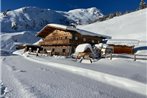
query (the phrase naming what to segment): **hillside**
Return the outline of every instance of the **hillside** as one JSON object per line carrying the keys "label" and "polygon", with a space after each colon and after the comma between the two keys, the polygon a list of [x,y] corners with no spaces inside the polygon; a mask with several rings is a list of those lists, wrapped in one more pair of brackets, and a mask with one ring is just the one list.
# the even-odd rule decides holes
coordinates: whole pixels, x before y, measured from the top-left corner
{"label": "hillside", "polygon": [[52,23],[62,24],[66,25],[70,25],[72,23],[77,25],[81,24],[79,25],[85,24],[89,24],[97,20],[104,15],[98,10],[98,9],[94,7],[86,9],[77,9],[66,12],[61,11],[57,11],[49,9],[42,9],[34,7],[25,7],[21,8],[14,10],[0,13],[0,23],[2,24],[1,29],[2,32],[14,32],[18,31],[35,30],[39,30],[44,26],[47,24]]}
{"label": "hillside", "polygon": [[96,22],[92,24],[80,26],[77,26],[82,29],[83,29],[97,33],[106,35],[111,36],[112,36],[113,39],[136,39],[142,41],[147,41],[146,35],[147,37],[146,30],[146,17],[147,9],[143,9],[143,10],[136,11],[128,14],[123,15],[119,17],[115,17],[109,20],[108,20],[101,22]]}

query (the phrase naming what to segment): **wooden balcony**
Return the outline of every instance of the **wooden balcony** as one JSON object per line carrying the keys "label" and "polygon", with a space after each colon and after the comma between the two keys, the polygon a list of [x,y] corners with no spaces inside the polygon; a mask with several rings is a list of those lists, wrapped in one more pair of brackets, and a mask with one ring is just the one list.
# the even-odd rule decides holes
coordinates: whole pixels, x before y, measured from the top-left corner
{"label": "wooden balcony", "polygon": [[68,39],[64,40],[45,40],[39,43],[41,45],[63,45],[70,44],[70,40]]}

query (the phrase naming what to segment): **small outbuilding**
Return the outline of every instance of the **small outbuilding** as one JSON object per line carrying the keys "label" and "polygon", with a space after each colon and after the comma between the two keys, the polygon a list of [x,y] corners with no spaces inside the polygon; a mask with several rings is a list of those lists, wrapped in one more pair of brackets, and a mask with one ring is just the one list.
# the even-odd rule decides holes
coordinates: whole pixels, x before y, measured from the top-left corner
{"label": "small outbuilding", "polygon": [[124,39],[109,39],[107,42],[108,45],[113,47],[113,53],[120,54],[124,53],[125,54],[134,54],[134,47],[139,44],[139,41],[138,40]]}
{"label": "small outbuilding", "polygon": [[96,58],[95,57],[95,54],[92,47],[89,43],[83,43],[85,44],[81,44],[76,47],[75,52],[75,53],[71,56],[77,60],[78,59],[80,59],[79,62],[82,62],[83,59],[87,59],[90,60],[91,64],[92,63],[92,59]]}
{"label": "small outbuilding", "polygon": [[93,58],[94,57],[94,53],[91,45],[87,43],[83,44],[81,44],[77,46],[75,50],[75,54],[77,54],[77,58],[81,58],[81,57],[85,58],[89,58],[92,57]]}

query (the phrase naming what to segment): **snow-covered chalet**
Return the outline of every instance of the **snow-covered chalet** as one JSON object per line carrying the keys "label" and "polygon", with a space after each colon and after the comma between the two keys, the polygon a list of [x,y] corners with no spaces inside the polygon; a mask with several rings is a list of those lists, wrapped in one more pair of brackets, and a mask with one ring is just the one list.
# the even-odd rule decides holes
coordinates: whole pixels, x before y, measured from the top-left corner
{"label": "snow-covered chalet", "polygon": [[79,29],[73,26],[67,26],[56,24],[49,24],[47,25],[41,30],[37,33],[37,36],[42,38],[43,40],[38,44],[48,51],[52,52],[51,53],[51,55],[62,55],[66,56],[70,55],[75,52],[75,49],[79,44],[88,43],[92,45],[96,44],[101,43],[103,39],[110,39],[111,37],[95,33]]}

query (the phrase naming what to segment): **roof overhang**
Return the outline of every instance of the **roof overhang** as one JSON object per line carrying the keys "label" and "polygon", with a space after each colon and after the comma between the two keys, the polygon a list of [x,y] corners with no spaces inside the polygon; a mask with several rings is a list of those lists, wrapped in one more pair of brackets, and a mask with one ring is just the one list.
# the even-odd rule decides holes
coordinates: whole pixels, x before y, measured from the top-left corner
{"label": "roof overhang", "polygon": [[82,34],[80,35],[94,36],[99,37],[103,39],[111,39],[111,37],[109,36],[104,35],[95,33],[88,31],[76,28],[70,26],[66,26],[57,24],[49,24],[47,25],[42,29],[38,32],[37,32],[36,36],[43,38],[44,38],[54,30],[58,29],[59,30],[69,31],[73,31]]}
{"label": "roof overhang", "polygon": [[44,38],[50,33],[54,30],[56,29],[65,30],[67,29],[65,28],[64,28],[57,26],[49,24],[44,27],[38,32],[37,32],[36,36],[43,38]]}

